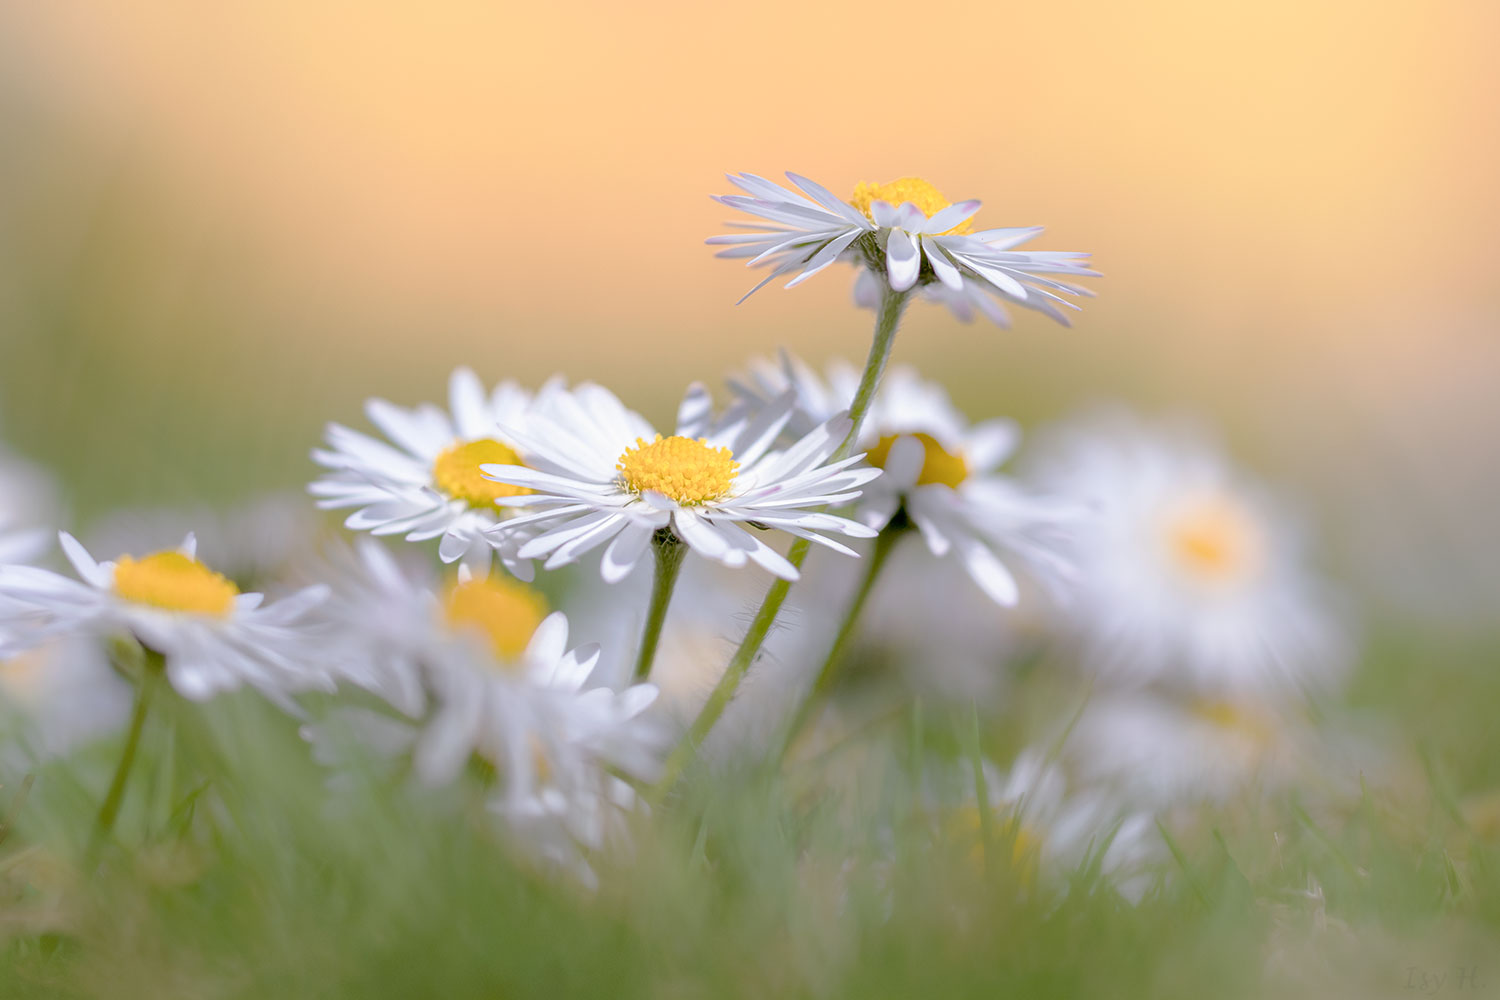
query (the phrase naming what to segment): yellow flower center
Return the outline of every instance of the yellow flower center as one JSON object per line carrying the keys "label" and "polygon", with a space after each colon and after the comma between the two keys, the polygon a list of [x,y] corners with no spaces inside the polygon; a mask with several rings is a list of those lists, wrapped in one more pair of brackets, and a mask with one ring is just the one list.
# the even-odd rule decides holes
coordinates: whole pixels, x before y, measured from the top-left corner
{"label": "yellow flower center", "polygon": [[485,640],[498,661],[503,664],[512,664],[524,652],[538,626],[549,612],[546,600],[541,594],[510,578],[493,575],[454,583],[447,592],[444,610],[447,623],[454,628],[475,631]]}
{"label": "yellow flower center", "polygon": [[913,434],[884,436],[867,452],[866,459],[871,466],[884,469],[889,458],[890,451],[898,437],[906,436],[916,438],[924,447],[924,460],[916,485],[941,484],[955,489],[967,478],[969,471],[965,458],[947,451],[933,436],[923,432]]}
{"label": "yellow flower center", "polygon": [[480,466],[485,464],[522,465],[516,452],[508,446],[490,437],[453,445],[441,453],[434,463],[433,478],[439,488],[450,496],[464,501],[474,508],[491,508],[497,498],[529,494],[532,490],[487,479],[480,473]]}
{"label": "yellow flower center", "polygon": [[170,610],[225,617],[232,611],[235,597],[241,592],[233,582],[194,559],[176,550],[166,550],[137,559],[122,555],[115,564],[113,582],[114,591],[125,600]]}
{"label": "yellow flower center", "polygon": [[1231,735],[1237,736],[1257,748],[1267,748],[1273,744],[1275,737],[1274,724],[1264,713],[1252,707],[1221,699],[1200,699],[1189,704],[1188,710],[1191,714]]}
{"label": "yellow flower center", "polygon": [[[1014,817],[1008,820],[997,818],[991,834],[993,844],[998,847],[1010,841],[1009,859],[1013,872],[1027,885],[1033,884],[1039,867],[1044,839],[1043,835]],[[968,845],[967,859],[970,864],[981,865],[984,861],[983,823],[977,804],[967,804],[954,810],[950,819],[951,833],[955,840]]]}
{"label": "yellow flower center", "polygon": [[1479,837],[1490,842],[1500,841],[1500,792],[1493,790],[1466,798],[1460,805],[1461,813],[1470,830]]}
{"label": "yellow flower center", "polygon": [[[874,222],[870,207],[873,201],[882,201],[895,206],[909,202],[929,217],[952,205],[929,181],[915,177],[904,177],[895,181],[883,184],[860,182],[856,186],[850,203]],[[966,234],[972,231],[971,220],[966,221],[940,235]]]}
{"label": "yellow flower center", "polygon": [[717,500],[729,493],[739,467],[728,447],[710,447],[705,439],[692,439],[676,435],[664,438],[659,434],[651,441],[640,438],[620,456],[617,465],[622,485],[633,493],[658,492],[683,505],[695,505]]}
{"label": "yellow flower center", "polygon": [[1242,580],[1256,573],[1264,558],[1264,541],[1259,523],[1241,504],[1225,496],[1209,496],[1195,499],[1180,505],[1166,519],[1166,545],[1172,562],[1188,576],[1198,581],[1219,584]]}

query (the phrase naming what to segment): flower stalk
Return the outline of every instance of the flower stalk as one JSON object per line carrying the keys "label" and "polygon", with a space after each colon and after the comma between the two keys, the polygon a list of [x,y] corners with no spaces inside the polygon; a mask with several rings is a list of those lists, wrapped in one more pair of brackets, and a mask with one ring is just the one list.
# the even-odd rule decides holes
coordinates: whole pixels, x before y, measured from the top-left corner
{"label": "flower stalk", "polygon": [[[672,787],[727,706],[749,668],[759,655],[790,590],[791,580],[777,579],[769,589],[743,640],[682,741],[668,758],[655,791],[657,799],[664,796]],[[884,282],[870,349],[849,413],[851,426],[844,440],[830,461],[837,461],[847,457],[852,451],[889,360],[900,320],[912,294],[910,290],[897,292]],[[789,549],[786,559],[799,570],[808,555],[811,542],[799,537]]]}
{"label": "flower stalk", "polygon": [[135,699],[124,747],[97,817],[87,853],[91,858],[96,855],[112,832],[121,807],[155,690],[164,674],[165,665],[162,653],[143,647],[145,654],[137,682]]}
{"label": "flower stalk", "polygon": [[802,729],[813,716],[833,687],[835,678],[875,584],[895,547],[908,530],[904,514],[900,513],[876,538],[870,552],[863,559],[864,572],[846,610],[837,633],[823,664],[795,714],[783,729],[776,760],[784,758]]}
{"label": "flower stalk", "polygon": [[641,683],[647,680],[652,668],[669,606],[688,547],[668,528],[660,528],[653,534],[654,572],[651,597],[634,672],[634,683]]}

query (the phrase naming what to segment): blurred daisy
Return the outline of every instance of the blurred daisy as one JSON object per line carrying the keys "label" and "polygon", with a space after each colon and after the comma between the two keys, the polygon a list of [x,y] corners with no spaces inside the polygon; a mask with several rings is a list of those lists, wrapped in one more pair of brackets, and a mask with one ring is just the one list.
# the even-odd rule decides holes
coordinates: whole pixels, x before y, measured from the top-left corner
{"label": "blurred daisy", "polygon": [[1088,705],[1069,733],[1066,751],[1083,776],[1109,785],[1130,799],[1156,808],[1197,801],[1226,801],[1250,789],[1276,790],[1295,782],[1304,790],[1321,786],[1332,792],[1358,794],[1359,778],[1372,776],[1386,769],[1375,744],[1359,734],[1327,725],[1315,729],[1303,708],[1256,697],[1205,697],[1181,701],[1140,692],[1098,698]]}
{"label": "blurred daisy", "polygon": [[[882,574],[898,584],[873,587],[844,662],[859,664],[860,677],[870,678],[887,668],[899,678],[900,689],[918,696],[927,704],[967,708],[971,703],[1002,704],[1014,672],[1007,667],[1031,656],[1046,640],[1049,620],[1040,601],[1024,600],[1007,614],[996,614],[996,603],[948,558],[935,558],[924,544],[903,544],[892,550]],[[810,648],[794,660],[800,677],[805,681],[808,661],[828,654],[843,608],[829,599],[843,600],[859,587],[861,566],[851,560],[825,560],[804,566],[804,580],[789,602],[800,617],[800,626],[792,635],[807,635]],[[934,622],[942,621],[942,656],[933,656]],[[747,678],[746,685],[770,673],[760,667]],[[858,688],[843,691],[848,698],[857,697]]]}
{"label": "blurred daisy", "polygon": [[0,750],[0,760],[14,769],[29,769],[40,761],[69,752],[73,748],[122,728],[131,706],[130,687],[111,666],[102,645],[89,636],[76,633],[63,635],[0,661],[0,720],[6,728],[5,750]]}
{"label": "blurred daisy", "polygon": [[58,524],[58,512],[55,491],[49,477],[36,466],[0,451],[0,564],[30,562],[47,550],[50,539],[49,525]]}
{"label": "blurred daisy", "polygon": [[700,554],[734,568],[753,561],[776,575],[796,580],[797,568],[749,529],[773,528],[853,556],[853,550],[819,532],[871,538],[876,532],[856,522],[820,511],[823,505],[851,500],[880,470],[858,465],[863,455],[829,462],[852,426],[845,414],[834,415],[781,452],[771,446],[793,415],[795,396],[789,392],[763,406],[736,405],[715,419],[707,391],[700,384],[691,387],[680,406],[675,432],[665,438],[600,385],[586,384],[552,393],[524,430],[507,428],[528,463],[483,465],[486,477],[522,489],[497,501],[506,506],[540,508],[535,512],[498,523],[490,532],[501,538],[521,528],[538,532],[518,548],[520,558],[545,558],[549,570],[607,543],[602,565],[604,579],[615,582],[627,575],[646,551],[654,532],[667,529]]}
{"label": "blurred daisy", "polygon": [[305,653],[315,630],[309,614],[326,596],[326,587],[309,587],[266,606],[260,593],[241,593],[234,583],[197,560],[194,536],[190,534],[179,547],[136,558],[125,556],[99,563],[69,534],[60,534],[62,550],[83,582],[43,569],[25,566],[0,566],[0,629],[9,630],[10,642],[2,654],[30,648],[56,637],[77,633],[111,634],[124,631],[165,658],[167,677],[183,696],[200,701],[247,683],[284,707],[290,705],[287,694],[300,690],[333,687],[332,674]]}
{"label": "blurred daisy", "polygon": [[[899,515],[916,527],[934,557],[954,555],[985,594],[1004,607],[1016,604],[1019,594],[1018,581],[996,553],[1007,550],[1029,565],[1047,585],[1059,585],[1070,576],[1070,568],[1058,553],[1063,526],[1071,519],[1070,506],[1039,499],[996,470],[1012,455],[1021,435],[1016,423],[1005,418],[971,424],[956,409],[939,383],[921,379],[912,368],[896,367],[889,372],[871,404],[859,441],[869,463],[885,473],[866,487],[858,502],[855,518],[872,529],[883,530]],[[763,361],[752,363],[751,377],[734,385],[741,398],[758,404],[789,390],[796,393],[799,425],[818,423],[853,401],[860,373],[843,362],[831,364],[826,382],[803,363],[784,355],[780,367]]]}
{"label": "blurred daisy", "polygon": [[431,589],[407,575],[378,543],[364,540],[341,574],[327,611],[343,635],[341,675],[385,698],[406,720],[383,717],[368,727],[374,746],[411,752],[415,773],[429,785],[452,782],[472,760],[481,761],[499,775],[506,803],[518,809],[546,789],[596,788],[604,771],[649,779],[656,765],[659,733],[643,713],[657,695],[653,685],[636,685],[617,691],[594,681],[598,646],[568,647],[569,624],[563,612],[549,612],[541,594],[505,576],[475,576],[464,567],[440,590]]}
{"label": "blurred daisy", "polygon": [[194,524],[198,558],[246,589],[259,589],[281,582],[314,553],[321,535],[329,532],[323,518],[298,493],[268,493],[255,496],[226,509],[203,506],[129,509],[113,512],[95,524],[86,539],[92,551],[136,551],[170,548],[181,538],[181,524]]}
{"label": "blurred daisy", "polygon": [[544,782],[532,795],[522,798],[506,796],[493,800],[489,806],[517,842],[539,859],[576,876],[587,888],[598,888],[598,879],[589,856],[606,849],[629,850],[627,816],[640,805],[634,789],[628,782],[596,768],[588,773],[586,781],[574,781],[565,786],[555,781]]}
{"label": "blurred daisy", "polygon": [[1187,800],[1226,801],[1253,783],[1276,788],[1294,776],[1297,751],[1306,749],[1305,733],[1282,712],[1256,700],[1201,699],[1184,703],[1133,693],[1090,702],[1070,733],[1066,751],[1085,776],[1110,784],[1132,800],[1163,807]]}
{"label": "blurred daisy", "polygon": [[750,174],[730,175],[728,180],[747,195],[714,196],[719,203],[768,221],[747,232],[711,237],[708,243],[727,246],[718,256],[748,259],[749,266],[771,266],[772,272],[747,295],[778,277],[796,272],[786,287],[798,284],[842,258],[863,265],[874,277],[870,289],[883,282],[899,293],[915,288],[942,289],[932,293],[962,317],[978,308],[1004,327],[1009,319],[994,298],[1035,309],[1066,325],[1068,320],[1058,307],[1078,308],[1063,295],[1092,295],[1087,289],[1043,275],[1097,276],[1079,262],[1089,255],[1070,252],[1022,251],[1014,249],[1042,232],[1041,226],[972,231],[972,219],[981,206],[978,200],[950,203],[930,182],[910,176],[886,184],[860,183],[847,203],[807,178],[787,173],[797,192]]}
{"label": "blurred daisy", "polygon": [[[1151,814],[1122,807],[1114,796],[1093,788],[1070,788],[1062,770],[1035,750],[1022,751],[1007,774],[1000,773],[986,760],[981,767],[990,813],[987,825],[980,816],[973,767],[965,763],[945,778],[951,788],[961,789],[968,803],[945,815],[949,838],[974,841],[976,852],[998,849],[1007,852],[1010,865],[1023,883],[1035,883],[1052,890],[1061,888],[1072,873],[1093,870],[1127,900],[1137,903],[1155,879],[1153,868],[1162,857],[1162,844]],[[990,837],[988,845],[981,839],[988,825]]]}
{"label": "blurred daisy", "polygon": [[1198,438],[1146,425],[1118,413],[1078,423],[1058,432],[1035,480],[1046,491],[1086,506],[1093,512],[1076,527],[1072,556],[1078,566],[1076,599],[1069,603],[1070,623],[1084,639],[1089,661],[1106,674],[1138,682],[1160,678],[1184,681],[1192,690],[1211,693],[1315,687],[1339,677],[1348,665],[1348,645],[1322,589],[1304,565],[1302,538],[1295,525],[1254,487],[1245,482],[1220,453]]}
{"label": "blurred daisy", "polygon": [[[338,424],[329,424],[326,433],[327,448],[313,450],[312,458],[331,472],[308,486],[322,508],[360,508],[348,516],[345,526],[379,535],[402,535],[413,543],[440,537],[439,554],[444,563],[463,559],[476,569],[488,569],[491,542],[484,532],[503,516],[494,501],[524,493],[523,489],[484,478],[478,470],[483,463],[519,463],[513,444],[499,427],[523,425],[532,396],[513,382],[503,382],[488,394],[473,371],[460,367],[449,378],[449,411],[427,404],[409,410],[375,398],[366,403],[366,415],[392,441],[391,445]],[[532,567],[514,557],[514,544],[500,549],[499,556],[511,573],[529,580]],[[519,542],[519,535],[506,535],[495,540]]]}

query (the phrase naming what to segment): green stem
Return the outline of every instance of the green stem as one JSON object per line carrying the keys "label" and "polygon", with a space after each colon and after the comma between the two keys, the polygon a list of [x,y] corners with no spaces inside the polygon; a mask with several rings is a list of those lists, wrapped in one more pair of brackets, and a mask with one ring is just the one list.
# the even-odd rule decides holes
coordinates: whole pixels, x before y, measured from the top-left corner
{"label": "green stem", "polygon": [[796,713],[784,729],[777,760],[784,757],[799,734],[832,688],[834,679],[876,581],[897,543],[905,533],[904,525],[894,522],[879,533],[871,550],[863,559],[864,573],[846,611],[836,636],[819,672]]}
{"label": "green stem", "polygon": [[[725,709],[750,666],[758,656],[790,590],[791,582],[779,577],[769,589],[744,638],[687,734],[668,758],[653,795],[658,800],[670,790]],[[889,359],[900,319],[912,293],[894,291],[882,278],[882,298],[879,306],[870,351],[849,414],[851,426],[844,440],[828,461],[833,462],[848,456],[852,451]],[[796,568],[800,568],[809,553],[810,541],[799,537],[788,550],[787,560]]]}
{"label": "green stem", "polygon": [[688,547],[668,528],[661,528],[653,535],[652,544],[655,557],[655,568],[651,598],[634,673],[635,683],[644,682],[649,677],[671,599]]}
{"label": "green stem", "polygon": [[94,856],[112,831],[122,803],[127,782],[136,756],[151,700],[163,668],[161,655],[148,650],[145,663],[137,685],[136,696],[125,745],[95,823],[88,854]]}

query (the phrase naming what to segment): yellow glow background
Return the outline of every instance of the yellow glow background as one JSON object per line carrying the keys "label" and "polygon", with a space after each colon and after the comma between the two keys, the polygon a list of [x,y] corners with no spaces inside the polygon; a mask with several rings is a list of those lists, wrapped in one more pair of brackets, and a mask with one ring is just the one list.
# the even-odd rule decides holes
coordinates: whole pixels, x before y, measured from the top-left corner
{"label": "yellow glow background", "polygon": [[757,276],[701,245],[731,215],[706,196],[728,191],[724,171],[800,171],[843,193],[857,181],[923,175],[952,198],[981,197],[983,225],[1046,224],[1037,248],[1091,250],[1104,277],[1071,331],[1020,311],[1013,332],[964,326],[930,306],[910,313],[896,355],[948,380],[971,413],[1049,417],[1096,396],[1207,413],[1255,464],[1338,507],[1400,495],[1395,517],[1453,506],[1494,483],[1488,431],[1500,418],[1496,338],[1500,152],[1500,6],[1492,3],[1198,2],[1031,4],[799,4],[195,3],[139,0],[128,5],[36,3],[0,7],[0,362],[5,437],[59,466],[83,510],[118,501],[228,494],[307,478],[306,452],[327,418],[359,423],[358,400],[375,393],[406,402],[437,397],[453,364],[534,381],[555,371],[605,380],[651,416],[665,415],[686,379],[715,380],[746,357],[785,344],[814,359],[864,353],[869,317],[849,307],[850,272],[831,271],[788,293],[772,286],[734,307]]}

